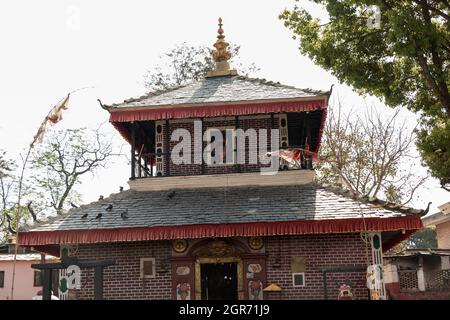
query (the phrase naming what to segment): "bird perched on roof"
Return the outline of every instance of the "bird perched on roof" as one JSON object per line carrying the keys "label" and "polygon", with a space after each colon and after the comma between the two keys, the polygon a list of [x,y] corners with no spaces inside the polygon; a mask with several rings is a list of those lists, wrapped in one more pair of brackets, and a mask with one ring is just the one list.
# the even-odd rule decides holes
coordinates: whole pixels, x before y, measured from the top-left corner
{"label": "bird perched on roof", "polygon": [[88,213],[84,214],[80,217],[83,219],[87,218],[88,214],[86,214]]}
{"label": "bird perched on roof", "polygon": [[104,199],[103,195],[100,195],[98,200],[100,201]]}
{"label": "bird perched on roof", "polygon": [[112,211],[113,207],[112,203],[111,205],[110,203],[107,208],[104,210],[108,211]]}
{"label": "bird perched on roof", "polygon": [[100,219],[102,217],[102,213],[101,213],[97,214],[98,215],[94,218],[96,219]]}
{"label": "bird perched on roof", "polygon": [[77,208],[79,207],[72,202],[70,202],[71,207],[73,208]]}
{"label": "bird perched on roof", "polygon": [[123,219],[127,219],[128,217],[128,209],[124,209],[121,213],[121,218]]}
{"label": "bird perched on roof", "polygon": [[172,191],[167,195],[168,199],[172,199],[175,195],[175,191]]}
{"label": "bird perched on roof", "polygon": [[120,185],[119,190],[121,193],[124,189],[124,187],[122,186],[121,187]]}

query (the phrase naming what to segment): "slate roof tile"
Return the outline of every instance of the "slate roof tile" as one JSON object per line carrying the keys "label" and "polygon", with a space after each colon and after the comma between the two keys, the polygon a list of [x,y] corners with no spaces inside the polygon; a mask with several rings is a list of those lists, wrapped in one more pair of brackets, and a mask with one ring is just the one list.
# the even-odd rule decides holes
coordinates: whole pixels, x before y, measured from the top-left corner
{"label": "slate roof tile", "polygon": [[329,92],[307,89],[301,89],[290,86],[283,85],[262,79],[258,79],[241,76],[226,76],[220,77],[205,78],[199,81],[161,91],[153,92],[138,98],[124,100],[124,102],[110,105],[104,105],[104,107],[109,109],[143,107],[156,107],[170,105],[215,103],[239,101],[266,100],[283,99],[301,98],[328,95]]}
{"label": "slate roof tile", "polygon": [[[69,210],[66,214],[58,217],[48,222],[42,222],[29,228],[29,231],[73,230],[80,229],[103,229],[133,227],[168,226],[204,224],[289,221],[360,218],[363,211],[365,217],[392,217],[424,213],[423,210],[417,210],[403,207],[392,209],[393,205],[379,200],[368,202],[341,195],[334,190],[325,188],[313,183],[305,185],[277,186],[263,186],[219,188],[177,189],[173,198],[169,199],[167,195],[173,191],[157,191],[141,192],[130,190],[115,194],[103,200]],[[120,213],[128,208],[127,219],[121,218]],[[109,204],[113,204],[113,209],[109,213],[105,209]],[[101,219],[94,219],[99,213],[103,213]],[[81,218],[84,214],[89,214],[86,219]]]}

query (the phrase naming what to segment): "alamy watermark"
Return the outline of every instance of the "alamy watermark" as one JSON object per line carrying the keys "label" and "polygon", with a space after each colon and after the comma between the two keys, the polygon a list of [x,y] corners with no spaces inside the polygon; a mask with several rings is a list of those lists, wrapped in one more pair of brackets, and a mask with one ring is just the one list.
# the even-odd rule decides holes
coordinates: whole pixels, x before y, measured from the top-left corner
{"label": "alamy watermark", "polygon": [[[171,160],[175,165],[191,164],[224,165],[238,164],[263,165],[260,169],[262,175],[272,175],[277,173],[279,168],[279,156],[277,152],[272,152],[279,150],[279,129],[270,129],[270,135],[268,129],[257,129],[250,128],[246,130],[227,127],[210,128],[203,132],[202,127],[202,122],[196,120],[194,123],[193,138],[191,132],[184,128],[175,129],[172,133],[170,141],[176,143],[172,149],[171,156]],[[206,148],[202,147],[206,141]]]}

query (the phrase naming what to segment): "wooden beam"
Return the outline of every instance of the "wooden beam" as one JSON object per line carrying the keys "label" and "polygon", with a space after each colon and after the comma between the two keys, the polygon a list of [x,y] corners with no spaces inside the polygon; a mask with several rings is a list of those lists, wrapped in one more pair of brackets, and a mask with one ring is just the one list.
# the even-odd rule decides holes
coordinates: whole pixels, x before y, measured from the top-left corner
{"label": "wooden beam", "polygon": [[[309,147],[310,149],[311,147],[311,125],[310,120],[309,113],[306,114],[307,119],[306,126],[306,136]],[[312,159],[310,155],[306,160],[306,167],[307,169],[311,169],[312,167]]]}
{"label": "wooden beam", "polygon": [[135,178],[135,146],[136,140],[135,131],[135,127],[134,122],[131,122],[131,180],[134,180]]}
{"label": "wooden beam", "polygon": [[204,148],[204,144],[203,140],[205,129],[204,123],[204,119],[203,118],[199,119],[201,120],[202,131],[201,138],[201,174],[204,175],[205,173],[204,153],[203,155]]}
{"label": "wooden beam", "polygon": [[42,299],[45,300],[51,300],[51,296],[52,280],[52,269],[45,269],[43,272],[43,294]]}
{"label": "wooden beam", "polygon": [[[235,141],[234,144],[235,147],[233,148],[235,153],[235,157],[234,157],[236,162],[235,164],[236,168],[236,172],[239,173],[243,170],[241,170],[241,166],[239,163],[237,148],[237,141]],[[239,116],[236,116],[235,119],[235,133],[238,128],[239,130]],[[245,158],[245,150],[243,150],[244,152],[244,160]],[[245,146],[245,139],[244,141],[244,148]]]}
{"label": "wooden beam", "polygon": [[53,263],[39,264],[33,264],[30,266],[34,269],[47,270],[61,269],[65,269],[71,265],[76,265],[80,267],[81,268],[93,268],[99,266],[105,267],[113,265],[115,265],[115,261],[113,260],[92,261],[90,260],[85,261],[81,260],[70,260],[66,262]]}
{"label": "wooden beam", "polygon": [[164,143],[165,149],[165,165],[166,169],[165,174],[166,176],[170,176],[170,139],[169,134],[170,136],[170,132],[169,128],[170,124],[168,119],[166,119],[165,122],[165,145]]}

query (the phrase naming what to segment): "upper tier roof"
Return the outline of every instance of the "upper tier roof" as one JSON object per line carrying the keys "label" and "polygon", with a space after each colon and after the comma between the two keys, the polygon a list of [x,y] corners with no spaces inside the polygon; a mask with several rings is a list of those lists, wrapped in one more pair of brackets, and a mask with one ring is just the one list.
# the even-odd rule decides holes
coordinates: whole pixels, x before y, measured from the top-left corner
{"label": "upper tier roof", "polygon": [[181,105],[218,104],[230,102],[246,102],[266,100],[270,101],[277,100],[308,99],[319,97],[323,98],[329,95],[331,91],[320,91],[308,89],[301,89],[261,79],[252,78],[241,76],[223,76],[207,78],[199,81],[165,90],[153,92],[138,98],[125,100],[124,102],[110,105],[104,105],[108,110],[147,107],[156,107]]}

